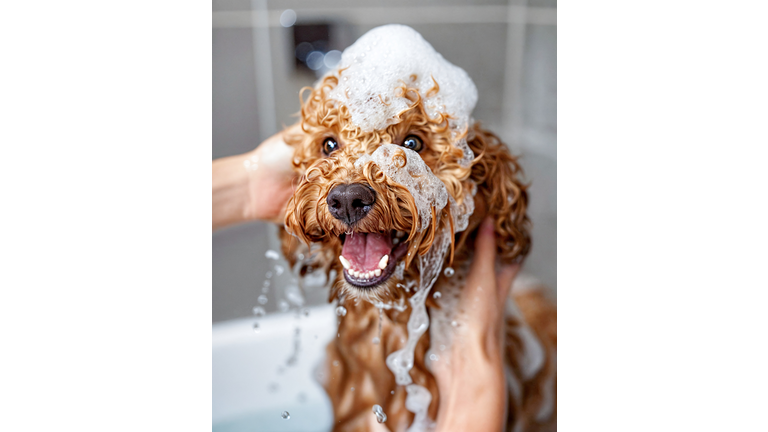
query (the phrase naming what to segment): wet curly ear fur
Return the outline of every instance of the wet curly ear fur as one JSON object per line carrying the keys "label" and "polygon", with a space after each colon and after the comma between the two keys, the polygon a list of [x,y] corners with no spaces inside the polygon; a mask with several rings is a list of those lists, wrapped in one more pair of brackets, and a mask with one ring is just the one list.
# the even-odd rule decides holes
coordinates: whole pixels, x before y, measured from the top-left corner
{"label": "wet curly ear fur", "polygon": [[470,179],[477,185],[478,189],[475,199],[476,209],[471,222],[474,232],[485,216],[493,216],[496,235],[497,253],[504,263],[521,262],[528,253],[531,245],[530,232],[530,221],[526,213],[528,204],[527,185],[522,182],[522,170],[507,146],[493,133],[483,129],[477,124],[469,131],[468,142],[477,159],[472,168]]}

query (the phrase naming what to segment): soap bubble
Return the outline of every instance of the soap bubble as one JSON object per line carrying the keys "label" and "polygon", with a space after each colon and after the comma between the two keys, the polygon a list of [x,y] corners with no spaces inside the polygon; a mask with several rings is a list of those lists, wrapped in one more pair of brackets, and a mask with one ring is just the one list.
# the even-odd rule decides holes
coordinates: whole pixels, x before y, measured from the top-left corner
{"label": "soap bubble", "polygon": [[259,296],[257,300],[258,300],[259,303],[263,305],[267,303],[268,301],[268,297],[265,295],[263,294]]}
{"label": "soap bubble", "polygon": [[290,415],[288,411],[283,411],[281,415],[282,418],[288,420],[286,419],[290,419]]}
{"label": "soap bubble", "polygon": [[386,414],[384,413],[382,407],[377,404],[373,406],[373,412],[376,416],[377,422],[380,423],[386,422],[387,418]]}
{"label": "soap bubble", "polygon": [[454,269],[451,267],[446,267],[444,271],[444,275],[447,277],[452,277],[455,273]]}
{"label": "soap bubble", "polygon": [[280,300],[278,304],[278,308],[281,312],[285,312],[288,311],[290,306],[289,306],[288,302],[284,300]]}
{"label": "soap bubble", "polygon": [[313,51],[307,56],[306,61],[307,66],[312,70],[316,71],[320,69],[323,65],[324,55],[321,51]]}
{"label": "soap bubble", "polygon": [[257,317],[261,317],[265,315],[265,311],[263,307],[257,306],[256,305],[253,309],[253,314]]}
{"label": "soap bubble", "polygon": [[339,316],[345,316],[347,312],[347,309],[343,306],[338,306],[335,311],[336,315]]}
{"label": "soap bubble", "polygon": [[279,20],[281,25],[286,28],[291,27],[295,24],[297,17],[296,12],[291,9],[286,9],[281,15]]}

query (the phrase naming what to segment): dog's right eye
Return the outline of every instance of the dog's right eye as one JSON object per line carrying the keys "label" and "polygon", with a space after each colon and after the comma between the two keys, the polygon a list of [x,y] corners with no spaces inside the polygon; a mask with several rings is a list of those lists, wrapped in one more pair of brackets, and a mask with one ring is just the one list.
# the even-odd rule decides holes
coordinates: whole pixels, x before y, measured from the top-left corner
{"label": "dog's right eye", "polygon": [[326,138],[323,143],[323,153],[327,156],[331,154],[331,153],[339,148],[339,144],[337,142],[334,138]]}

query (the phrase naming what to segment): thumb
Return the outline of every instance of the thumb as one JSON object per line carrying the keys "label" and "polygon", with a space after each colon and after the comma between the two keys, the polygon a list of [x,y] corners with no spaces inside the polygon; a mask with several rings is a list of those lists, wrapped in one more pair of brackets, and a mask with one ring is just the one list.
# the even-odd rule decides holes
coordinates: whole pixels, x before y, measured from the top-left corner
{"label": "thumb", "polygon": [[495,274],[495,268],[496,249],[493,219],[488,217],[482,223],[477,235],[475,243],[475,255],[473,260],[471,272],[474,274],[482,275]]}

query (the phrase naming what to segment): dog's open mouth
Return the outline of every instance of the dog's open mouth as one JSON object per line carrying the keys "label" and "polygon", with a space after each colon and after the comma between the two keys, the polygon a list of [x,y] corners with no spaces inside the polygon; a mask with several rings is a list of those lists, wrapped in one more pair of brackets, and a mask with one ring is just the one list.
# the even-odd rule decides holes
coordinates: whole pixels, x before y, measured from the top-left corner
{"label": "dog's open mouth", "polygon": [[406,233],[394,230],[389,233],[370,233],[356,232],[341,235],[341,240],[343,244],[342,253],[339,259],[344,267],[343,273],[346,281],[353,286],[360,288],[369,288],[374,287],[384,282],[393,274],[398,261],[406,252],[408,248]]}

